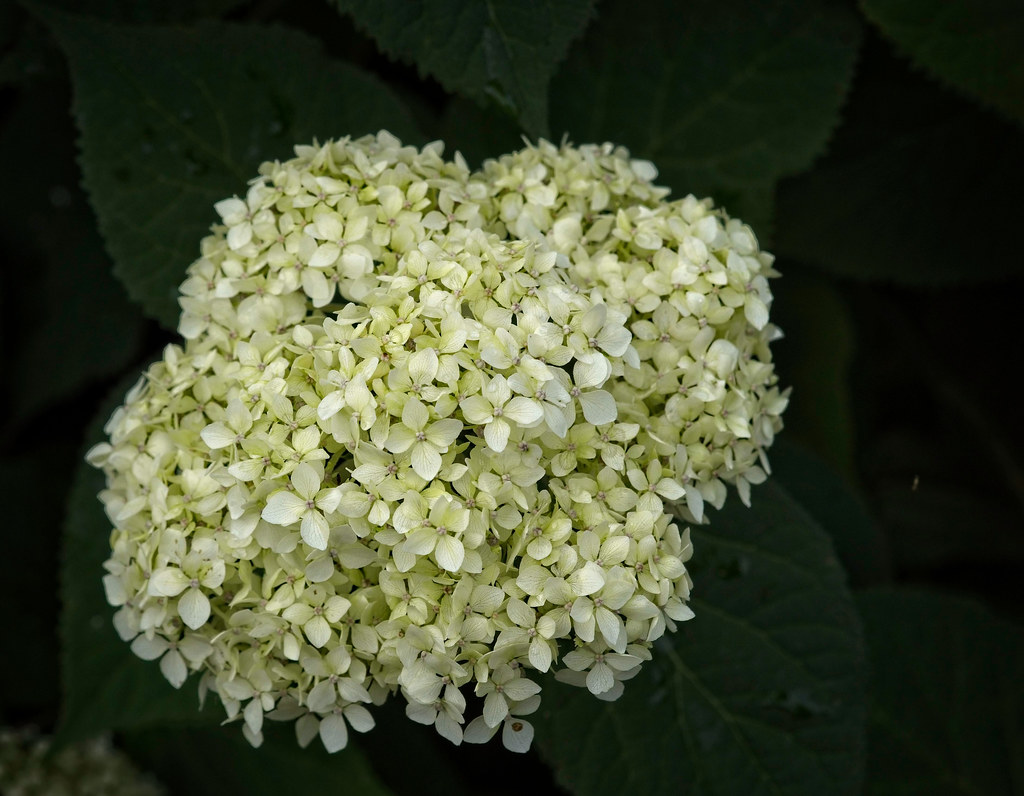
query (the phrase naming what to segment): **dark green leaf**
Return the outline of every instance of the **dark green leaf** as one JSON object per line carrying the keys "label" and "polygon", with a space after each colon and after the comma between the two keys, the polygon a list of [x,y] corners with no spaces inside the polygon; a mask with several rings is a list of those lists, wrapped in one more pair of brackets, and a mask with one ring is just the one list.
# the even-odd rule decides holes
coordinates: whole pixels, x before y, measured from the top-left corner
{"label": "dark green leaf", "polygon": [[772,347],[781,384],[794,389],[785,418],[788,435],[795,437],[817,452],[849,479],[854,473],[854,436],[849,378],[854,350],[854,334],[850,313],[842,296],[834,284],[809,269],[790,268],[782,264],[783,277],[772,284],[775,299],[772,306],[772,320],[786,335]]}
{"label": "dark green leaf", "polygon": [[949,0],[939,3],[928,0],[861,0],[860,4],[865,13],[900,50],[910,56],[914,62],[959,90],[1005,113],[1018,121],[1024,122],[1024,34],[1024,5],[1017,0]]}
{"label": "dark green leaf", "polygon": [[[1021,285],[1009,284],[998,290],[980,286],[929,292],[872,288],[849,291],[852,313],[857,320],[858,355],[852,368],[860,452],[857,461],[873,514],[889,539],[895,571],[905,579],[921,580],[983,594],[1024,615],[1018,576],[1024,556],[1024,464],[1019,453],[1024,447],[1024,428],[1005,419],[1006,396],[991,379],[973,378],[950,363],[970,361],[973,374],[998,374],[1019,355],[1020,337],[1016,327]],[[983,306],[991,320],[982,346],[974,336],[960,334],[955,320],[966,306]]]}
{"label": "dark green leaf", "polygon": [[852,71],[861,28],[853,13],[829,2],[809,4],[795,0],[763,4],[746,0],[698,0],[681,5],[667,0],[645,3],[641,14],[632,3],[616,2],[603,5],[596,23],[571,51],[569,59],[552,84],[552,130],[556,137],[565,131],[577,142],[608,140],[627,145],[638,156],[651,159],[677,195],[711,195],[733,213],[760,224],[771,217],[770,192],[776,178],[805,169],[821,151],[835,123]]}
{"label": "dark green leaf", "polygon": [[957,598],[915,591],[878,590],[858,596],[873,673],[869,714],[867,793],[872,795],[927,796],[981,796],[1024,793],[1024,629],[996,618],[980,604]]}
{"label": "dark green leaf", "polygon": [[390,793],[371,770],[358,750],[352,747],[330,756],[316,743],[308,749],[299,748],[290,727],[267,722],[264,731],[267,737],[260,749],[253,749],[243,738],[238,724],[216,729],[190,730],[158,729],[131,733],[126,739],[129,750],[140,763],[159,777],[172,793],[181,793],[193,796],[218,796],[226,792],[257,796],[279,796],[290,793],[303,794],[334,793],[358,796],[385,796]]}
{"label": "dark green leaf", "polygon": [[[894,561],[906,573],[937,573],[946,568],[965,576],[970,568],[989,572],[993,566],[1017,568],[1024,564],[1024,536],[1021,532],[1021,506],[1006,500],[992,482],[980,487],[942,466],[944,459],[959,442],[951,439],[952,434],[938,438],[924,434],[917,438],[908,432],[902,436],[891,435],[880,439],[875,454],[886,457],[890,470],[877,474],[874,492],[879,512],[889,529]],[[977,450],[967,446],[966,450],[977,455]],[[971,518],[966,523],[958,518]],[[915,464],[918,472],[910,471]]]}
{"label": "dark green leaf", "polygon": [[517,126],[508,117],[491,110],[482,109],[468,100],[454,98],[447,106],[439,121],[438,137],[445,142],[445,152],[450,158],[457,150],[465,157],[471,168],[479,168],[485,159],[495,158],[521,148],[524,144]]}
{"label": "dark green leaf", "polygon": [[199,242],[215,219],[212,204],[226,196],[242,193],[261,161],[290,156],[293,144],[389,129],[401,137],[415,139],[417,134],[404,109],[385,86],[368,74],[324,56],[319,42],[295,31],[244,24],[201,23],[192,29],[115,26],[48,12],[45,16],[69,58],[75,87],[75,112],[81,133],[81,159],[86,185],[118,274],[135,300],[166,326],[175,327],[178,314],[177,287],[199,250]]}
{"label": "dark green leaf", "polygon": [[[203,713],[199,709],[196,678],[191,678],[177,691],[166,682],[155,662],[145,662],[135,656],[115,632],[112,623],[113,610],[107,603],[102,586],[103,562],[108,558],[111,526],[96,495],[105,487],[103,474],[81,461],[75,474],[65,518],[61,592],[63,606],[61,618],[63,709],[58,735],[62,742],[81,740],[115,729],[184,723],[215,723],[224,715],[210,703]],[[102,439],[101,428],[115,407],[121,403],[131,381],[123,383],[108,400],[92,424],[87,438],[91,444]]]}
{"label": "dark green leaf", "polygon": [[616,703],[600,702],[584,690],[559,685],[547,688],[536,735],[562,784],[580,796],[595,794],[857,794],[860,788],[863,759],[865,669],[859,621],[829,540],[813,521],[778,485],[770,482],[754,490],[754,509],[745,509],[733,494],[728,507],[714,515],[710,528],[694,529],[694,589],[691,604],[697,616],[655,646],[653,658]]}
{"label": "dark green leaf", "polygon": [[415,64],[423,75],[433,76],[446,88],[482,103],[495,102],[509,111],[532,137],[548,135],[548,84],[559,62],[564,58],[570,43],[581,34],[592,12],[594,0],[356,0],[332,0],[339,9],[348,14],[379,43],[382,50],[394,58]]}
{"label": "dark green leaf", "polygon": [[[80,174],[74,161],[73,126],[66,112],[70,97],[66,86],[47,82],[36,90],[25,91],[14,104],[0,133],[0,151],[11,154],[4,172],[8,193],[19,198],[19,214],[0,216],[0,235],[11,269],[17,273],[2,300],[4,332],[18,341],[7,349],[9,366],[18,376],[5,396],[6,426],[15,431],[26,419],[52,408],[54,402],[75,396],[95,381],[121,372],[138,354],[147,323],[111,273],[111,264],[96,229],[95,218],[78,183]],[[43,158],[35,156],[41,129],[56,133]]]}
{"label": "dark green leaf", "polygon": [[905,65],[890,58],[874,42],[869,46],[846,112],[846,123],[839,130],[829,152],[810,173],[780,184],[777,199],[776,253],[783,259],[798,259],[843,276],[917,285],[933,285],[1001,278],[1024,272],[1020,257],[979,248],[978,240],[999,230],[1016,229],[1024,210],[1024,141],[1019,128],[979,110],[919,76],[909,73]]}
{"label": "dark green leaf", "polygon": [[862,499],[843,478],[826,463],[801,446],[791,441],[785,432],[775,443],[769,453],[773,477],[785,488],[831,537],[839,557],[854,587],[876,584],[891,579],[891,564],[887,540],[869,513]]}

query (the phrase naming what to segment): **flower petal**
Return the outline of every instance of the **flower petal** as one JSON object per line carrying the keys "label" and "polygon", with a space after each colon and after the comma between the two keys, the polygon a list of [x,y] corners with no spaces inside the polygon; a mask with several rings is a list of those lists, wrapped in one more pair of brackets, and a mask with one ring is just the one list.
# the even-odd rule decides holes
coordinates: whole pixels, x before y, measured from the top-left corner
{"label": "flower petal", "polygon": [[187,677],[187,667],[180,653],[176,650],[170,650],[161,658],[159,666],[161,671],[170,684],[175,688],[179,688],[184,682]]}
{"label": "flower petal", "polygon": [[321,720],[319,730],[319,734],[324,746],[329,753],[333,753],[345,749],[348,739],[348,733],[346,723],[342,715],[338,714],[333,714]]}
{"label": "flower petal", "polygon": [[427,481],[431,481],[437,474],[441,467],[442,461],[440,455],[430,442],[418,442],[412,447],[411,458],[412,468],[417,475]]}
{"label": "flower petal", "polygon": [[514,717],[509,717],[505,722],[502,734],[503,745],[510,751],[518,753],[525,753],[529,751],[534,735],[534,729],[530,722]]}
{"label": "flower petal", "polygon": [[178,612],[183,622],[190,628],[194,630],[204,625],[210,615],[210,602],[206,595],[198,589],[193,588],[185,592],[178,601]]}
{"label": "flower petal", "polygon": [[598,426],[614,422],[617,416],[617,409],[614,399],[611,394],[603,390],[594,390],[580,393],[579,399],[585,419],[593,425]]}
{"label": "flower petal", "polygon": [[613,673],[611,668],[603,663],[596,663],[587,675],[586,682],[588,689],[595,695],[603,693],[610,690],[615,684]]}
{"label": "flower petal", "polygon": [[500,453],[504,451],[507,445],[511,430],[509,424],[503,419],[499,417],[495,419],[484,428],[484,436],[488,447],[496,453]]}
{"label": "flower petal", "polygon": [[307,500],[313,499],[321,487],[321,479],[316,469],[307,463],[304,462],[297,465],[291,476],[292,484],[294,485],[296,493]]}
{"label": "flower petal", "polygon": [[306,501],[289,491],[283,490],[273,494],[269,497],[261,515],[263,519],[270,523],[285,526],[290,525],[298,521],[306,509]]}
{"label": "flower petal", "polygon": [[465,558],[465,549],[463,543],[458,539],[447,535],[439,538],[436,544],[435,551],[435,557],[439,566],[450,572],[455,572],[459,570]]}
{"label": "flower petal", "polygon": [[543,415],[543,409],[537,402],[527,398],[519,396],[514,398],[503,407],[503,416],[511,420],[521,426],[528,427],[540,420]]}
{"label": "flower petal", "polygon": [[313,510],[307,510],[302,517],[301,534],[303,541],[311,547],[320,550],[326,550],[330,534],[328,522],[320,512]]}
{"label": "flower petal", "polygon": [[153,572],[150,578],[148,590],[151,595],[171,597],[176,596],[189,586],[190,578],[177,567],[166,567]]}
{"label": "flower petal", "polygon": [[323,616],[318,615],[313,617],[303,625],[303,630],[307,638],[312,645],[317,648],[321,648],[330,640],[331,634],[330,626]]}

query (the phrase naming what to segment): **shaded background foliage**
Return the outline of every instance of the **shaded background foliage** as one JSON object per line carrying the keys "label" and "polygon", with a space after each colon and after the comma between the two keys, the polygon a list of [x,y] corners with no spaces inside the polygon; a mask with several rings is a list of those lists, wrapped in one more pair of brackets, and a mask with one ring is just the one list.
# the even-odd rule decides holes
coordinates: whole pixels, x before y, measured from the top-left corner
{"label": "shaded background foliage", "polygon": [[[1019,311],[1024,271],[1018,239],[1024,201],[1024,7],[1013,0],[864,0],[860,3],[732,0],[644,3],[538,0],[333,0],[154,3],[125,0],[62,0],[39,5],[0,5],[0,150],[4,157],[2,336],[7,357],[0,450],[6,495],[7,593],[15,596],[0,657],[0,725],[36,725],[68,742],[113,730],[128,753],[179,792],[218,793],[226,780],[254,795],[315,784],[350,793],[466,792],[675,793],[1024,793],[1024,600],[1018,587],[1024,562],[1024,461],[1013,374],[1021,364]],[[653,662],[614,705],[550,684],[538,720],[537,750],[514,761],[500,748],[453,747],[405,719],[395,703],[375,711],[380,727],[338,756],[298,750],[287,730],[250,751],[235,727],[217,728],[217,709],[197,710],[193,680],[177,693],[115,638],[99,582],[108,529],[94,496],[99,477],[78,463],[136,373],[174,336],[176,287],[213,215],[212,202],[240,191],[261,160],[288,156],[291,144],[383,128],[418,144],[440,137],[474,164],[521,146],[520,135],[622,143],[656,163],[675,195],[709,195],[751,224],[779,262],[773,318],[788,334],[775,348],[781,381],[795,387],[770,484],[755,489],[753,510],[732,504],[694,535],[695,620],[659,645]]]}

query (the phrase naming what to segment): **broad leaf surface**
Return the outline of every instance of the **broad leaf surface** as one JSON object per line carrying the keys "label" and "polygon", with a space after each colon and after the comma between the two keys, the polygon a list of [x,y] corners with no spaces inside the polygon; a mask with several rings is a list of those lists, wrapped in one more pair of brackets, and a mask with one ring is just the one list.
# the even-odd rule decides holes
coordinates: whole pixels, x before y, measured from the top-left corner
{"label": "broad leaf surface", "polygon": [[861,497],[841,475],[816,455],[797,443],[791,442],[788,428],[781,438],[776,440],[769,453],[773,479],[785,488],[830,536],[852,586],[856,588],[886,582],[891,576],[889,543]]}
{"label": "broad leaf surface", "polygon": [[451,100],[438,120],[437,134],[445,143],[445,155],[453,158],[456,151],[461,153],[471,168],[480,168],[483,162],[520,149],[524,146],[520,131],[509,117],[493,109],[483,109],[468,100],[456,97]]}
{"label": "broad leaf surface", "polygon": [[1024,628],[999,619],[979,603],[959,598],[910,590],[876,590],[858,596],[872,671],[868,742],[867,794],[874,796],[974,796],[1024,793]]}
{"label": "broad leaf surface", "polygon": [[[104,574],[103,563],[109,556],[110,523],[96,495],[105,487],[104,475],[80,459],[67,503],[61,570],[62,617],[61,624],[63,704],[58,736],[64,743],[85,739],[116,729],[175,724],[217,723],[224,713],[209,700],[206,709],[200,713],[196,677],[192,677],[177,691],[164,679],[157,662],[138,659],[116,633],[112,624],[113,609],[107,604],[101,580]],[[135,380],[134,376],[116,389],[92,423],[86,439],[90,445],[103,439],[102,426]]]}
{"label": "broad leaf surface", "polygon": [[119,277],[148,313],[173,329],[178,317],[177,288],[189,264],[198,256],[200,241],[216,218],[212,205],[222,198],[243,193],[261,161],[290,157],[293,145],[387,129],[404,139],[416,139],[415,129],[404,108],[381,82],[358,69],[327,58],[317,41],[296,31],[255,25],[203,22],[190,29],[111,25],[51,12],[45,16],[69,58],[75,90],[74,112],[81,132],[81,161],[86,185]]}
{"label": "broad leaf surface", "polygon": [[1024,32],[1024,5],[1017,0],[944,0],[938,3],[931,0],[861,0],[860,5],[865,13],[897,47],[917,64],[955,88],[1024,123]]}
{"label": "broad leaf surface", "polygon": [[933,285],[990,280],[1024,273],[1021,258],[1000,245],[989,248],[978,245],[985,235],[1018,228],[1024,209],[1024,138],[1020,128],[978,108],[909,70],[906,65],[887,54],[879,43],[872,41],[861,64],[858,80],[845,112],[846,120],[825,156],[810,173],[781,183],[777,196],[776,253],[782,261],[795,258],[838,275],[912,285]]}
{"label": "broad leaf surface", "polygon": [[[972,373],[995,374],[1019,359],[1020,333],[1009,332],[1019,317],[1019,290],[1010,285],[924,292],[858,289],[850,291],[860,353],[854,367],[860,471],[873,513],[889,541],[894,568],[903,579],[991,594],[1012,604],[1024,562],[1022,519],[1024,472],[1024,426],[1005,420],[1006,395],[992,379],[965,378],[964,371],[950,364],[970,362]],[[986,318],[997,319],[981,345],[976,335],[956,333],[964,306],[985,306]],[[965,467],[950,466],[958,462],[971,463]]]}
{"label": "broad leaf surface", "polygon": [[[138,354],[147,324],[111,272],[111,263],[96,228],[95,216],[78,184],[80,177],[74,158],[73,125],[67,114],[69,98],[66,86],[46,81],[34,90],[25,90],[11,107],[0,134],[0,151],[11,154],[4,170],[8,194],[18,197],[21,215],[0,215],[0,231],[11,276],[2,300],[4,330],[18,341],[7,348],[7,364],[19,387],[5,392],[6,422],[17,424],[51,410],[56,402],[77,396],[94,382],[121,372]],[[42,129],[61,133],[44,158],[26,157],[19,153],[31,152]]]}
{"label": "broad leaf surface", "polygon": [[810,517],[773,481],[755,488],[753,509],[745,509],[732,494],[726,509],[713,515],[710,527],[693,530],[694,556],[689,565],[694,576],[692,607],[697,616],[655,645],[652,659],[616,703],[601,702],[584,690],[555,683],[545,689],[536,737],[561,783],[577,796],[630,793],[661,794],[858,794],[863,762],[865,669],[859,620],[829,539]]}
{"label": "broad leaf surface", "polygon": [[855,471],[853,405],[850,388],[855,342],[853,320],[845,298],[836,285],[819,272],[784,261],[777,263],[783,277],[773,281],[772,323],[782,328],[784,336],[771,347],[781,384],[793,389],[784,419],[787,431],[784,437],[798,439],[819,453],[846,476],[852,478]]}
{"label": "broad leaf surface", "polygon": [[676,196],[708,195],[758,229],[771,219],[771,188],[776,178],[805,169],[823,148],[835,124],[852,72],[861,29],[854,13],[829,2],[808,4],[794,0],[762,4],[745,0],[697,0],[683,4],[660,0],[644,4],[642,14],[629,2],[613,2],[602,5],[597,21],[571,50],[568,61],[552,83],[552,132],[556,140],[565,132],[576,142],[611,141],[628,146],[636,156],[651,159]]}
{"label": "broad leaf surface", "polygon": [[377,41],[382,50],[395,59],[413,63],[423,75],[434,77],[447,89],[485,104],[493,101],[512,113],[531,136],[548,135],[548,84],[572,41],[582,33],[592,13],[595,0],[332,0],[339,9],[348,14]]}

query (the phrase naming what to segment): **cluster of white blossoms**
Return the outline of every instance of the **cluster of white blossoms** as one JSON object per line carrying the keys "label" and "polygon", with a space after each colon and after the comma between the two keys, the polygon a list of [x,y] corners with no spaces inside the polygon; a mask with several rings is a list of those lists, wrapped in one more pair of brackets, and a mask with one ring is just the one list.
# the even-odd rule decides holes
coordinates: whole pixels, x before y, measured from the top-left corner
{"label": "cluster of white blossoms", "polygon": [[31,730],[0,728],[0,792],[6,796],[125,796],[161,796],[165,791],[155,781],[139,772],[125,755],[112,747],[107,739],[99,739],[70,746],[54,753],[49,739]]}
{"label": "cluster of white blossoms", "polygon": [[[730,483],[748,503],[750,486],[765,479],[765,458],[787,400],[776,386],[768,345],[778,332],[768,322],[772,256],[759,251],[751,229],[694,197],[668,203],[651,166],[612,146],[531,146],[471,173],[460,157],[443,161],[439,144],[417,150],[383,134],[297,149],[294,160],[264,164],[245,197],[217,203],[221,218],[181,288],[183,346],[169,346],[113,415],[88,460],[108,475],[101,498],[114,529],[104,582],[120,636],[178,687],[192,670],[202,672],[200,692],[214,691],[250,741],[259,745],[263,718],[294,720],[301,745],[318,736],[331,752],[375,723],[367,707],[401,691],[408,715],[455,743],[487,741],[501,728],[505,747],[525,752],[534,733],[526,718],[540,703],[536,674],[548,671],[605,699],[616,699],[660,636],[688,617],[690,534],[672,521],[705,522],[705,504],[721,507]],[[482,698],[482,714],[466,723],[465,685]]]}

